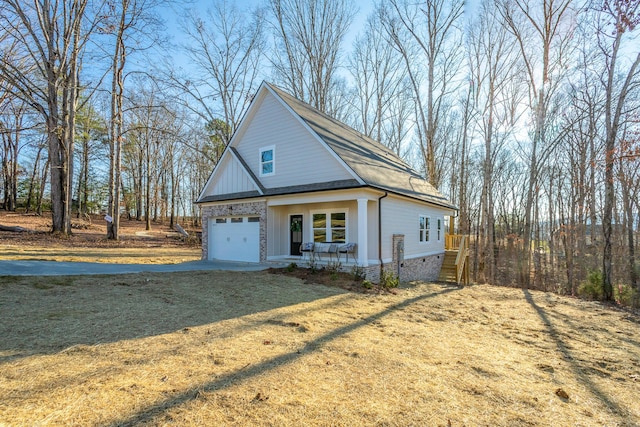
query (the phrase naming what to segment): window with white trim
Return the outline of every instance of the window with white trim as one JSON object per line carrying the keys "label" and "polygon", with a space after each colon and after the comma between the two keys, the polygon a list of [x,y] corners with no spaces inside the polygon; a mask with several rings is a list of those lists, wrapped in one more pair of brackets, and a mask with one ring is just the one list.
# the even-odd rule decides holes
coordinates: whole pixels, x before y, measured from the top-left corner
{"label": "window with white trim", "polygon": [[260,171],[260,176],[267,176],[275,174],[275,146],[268,146],[260,149],[259,163]]}
{"label": "window with white trim", "polygon": [[429,242],[430,236],[430,217],[422,215],[420,215],[419,218],[419,241],[422,242]]}
{"label": "window with white trim", "polygon": [[441,239],[442,220],[441,218],[440,218],[438,218],[437,221],[437,240],[440,241]]}
{"label": "window with white trim", "polygon": [[333,242],[342,243],[346,242],[347,230],[347,211],[328,211],[326,212],[318,212],[312,213],[312,229],[314,242]]}

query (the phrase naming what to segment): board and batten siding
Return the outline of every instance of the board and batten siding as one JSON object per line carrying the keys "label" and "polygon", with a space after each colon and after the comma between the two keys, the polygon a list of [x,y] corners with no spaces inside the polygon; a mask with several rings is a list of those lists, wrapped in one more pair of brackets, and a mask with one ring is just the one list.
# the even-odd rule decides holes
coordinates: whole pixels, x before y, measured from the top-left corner
{"label": "board and batten siding", "polygon": [[[265,188],[274,188],[350,179],[354,178],[345,167],[331,154],[327,148],[310,133],[308,129],[281,104],[272,94],[267,92],[250,119],[247,127],[233,144],[246,163]],[[275,173],[270,176],[260,176],[260,163],[259,158],[260,148],[275,147]]]}
{"label": "board and batten siding", "polygon": [[[444,252],[444,216],[449,214],[449,210],[441,209],[402,198],[391,196],[382,200],[382,257],[385,262],[389,262],[392,258],[392,238],[394,234],[404,234],[404,259],[435,254]],[[419,242],[419,219],[420,215],[430,216],[431,222],[430,241],[426,242]],[[441,220],[442,226],[440,240],[437,239],[437,219]]]}
{"label": "board and batten siding", "polygon": [[218,171],[206,190],[205,195],[220,195],[257,190],[251,179],[237,159],[230,155],[227,155],[219,166]]}

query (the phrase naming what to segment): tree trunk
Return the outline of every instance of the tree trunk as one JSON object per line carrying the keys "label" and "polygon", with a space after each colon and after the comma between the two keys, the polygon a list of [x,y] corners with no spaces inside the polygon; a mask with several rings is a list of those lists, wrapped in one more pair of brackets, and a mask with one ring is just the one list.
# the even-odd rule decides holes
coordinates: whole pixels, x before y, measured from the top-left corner
{"label": "tree trunk", "polygon": [[64,164],[62,158],[61,148],[62,142],[58,136],[57,97],[56,88],[50,88],[50,96],[54,100],[49,107],[50,115],[47,121],[48,142],[49,152],[50,178],[51,208],[52,216],[52,233],[64,233],[65,218],[64,215],[65,211],[64,202],[65,198],[64,189],[64,185],[66,181],[64,174]]}
{"label": "tree trunk", "polygon": [[41,216],[43,211],[43,202],[44,194],[46,183],[48,179],[48,173],[50,165],[50,160],[48,156],[42,171],[41,178],[40,186],[37,200],[36,209],[37,214]]}
{"label": "tree trunk", "polygon": [[176,190],[177,192],[176,186],[177,182],[176,184],[172,173],[171,195],[170,208],[170,223],[169,225],[172,229],[175,223],[176,197]]}
{"label": "tree trunk", "polygon": [[44,147],[43,145],[39,145],[36,155],[36,160],[35,158],[33,170],[31,176],[26,204],[26,213],[30,212],[34,194],[33,195],[35,185],[35,181],[38,175],[38,169],[40,161],[42,151]]}
{"label": "tree trunk", "polygon": [[[615,193],[614,172],[613,171],[617,145],[618,132],[626,99],[638,67],[640,63],[640,53],[638,53],[636,59],[627,72],[626,77],[617,95],[614,95],[615,85],[615,80],[619,71],[616,66],[617,57],[620,46],[623,30],[617,29],[609,62],[608,77],[606,89],[605,114],[606,118],[605,161],[605,198],[603,218],[603,237],[604,241],[603,256],[603,284],[603,297],[605,301],[613,300],[613,265],[612,240],[613,228],[612,224]],[[616,19],[621,20],[621,14]]]}
{"label": "tree trunk", "polygon": [[122,151],[124,118],[123,107],[124,85],[124,69],[127,55],[124,40],[124,34],[131,24],[127,22],[127,14],[130,4],[128,0],[123,0],[118,18],[114,53],[112,63],[112,84],[110,134],[110,163],[109,186],[109,214],[113,219],[111,224],[107,228],[107,239],[118,240],[119,236],[120,208],[121,188]]}

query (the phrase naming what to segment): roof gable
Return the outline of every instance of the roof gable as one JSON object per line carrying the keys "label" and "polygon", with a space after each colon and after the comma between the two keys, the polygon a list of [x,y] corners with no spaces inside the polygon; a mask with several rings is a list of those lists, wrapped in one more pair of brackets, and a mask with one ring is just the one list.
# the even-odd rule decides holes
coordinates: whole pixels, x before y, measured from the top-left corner
{"label": "roof gable", "polygon": [[[198,202],[270,195],[298,193],[310,191],[368,186],[448,208],[456,209],[446,198],[417,172],[386,147],[337,120],[332,118],[274,86],[263,82],[227,148],[223,156],[232,155],[253,184],[252,190],[246,185],[236,187],[237,191],[231,192],[211,184],[218,174],[229,173],[216,167]],[[271,176],[259,176],[259,152],[261,148],[275,146],[275,165],[276,173]]]}
{"label": "roof gable", "polygon": [[203,199],[207,195],[250,194],[254,196],[262,194],[264,190],[256,180],[252,173],[247,168],[242,160],[232,148],[225,151],[219,161],[200,195],[199,199]]}
{"label": "roof gable", "polygon": [[[267,85],[263,84],[239,130],[230,143],[230,147],[236,150],[239,156],[265,189],[279,188],[294,185],[311,185],[332,181],[357,180],[357,176],[334,151],[330,149],[322,139]],[[262,175],[260,154],[262,150],[273,150],[273,174]]]}
{"label": "roof gable", "polygon": [[279,89],[270,85],[271,89],[305,122],[314,133],[326,143],[366,185],[451,208],[455,208],[443,195],[416,171],[407,164],[388,148],[339,121],[330,117]]}

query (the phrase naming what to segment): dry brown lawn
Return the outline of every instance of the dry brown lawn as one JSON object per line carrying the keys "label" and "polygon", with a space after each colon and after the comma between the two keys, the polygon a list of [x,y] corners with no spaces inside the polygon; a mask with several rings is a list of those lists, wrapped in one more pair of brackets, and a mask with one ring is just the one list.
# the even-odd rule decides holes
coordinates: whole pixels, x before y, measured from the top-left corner
{"label": "dry brown lawn", "polygon": [[122,264],[171,264],[201,260],[201,247],[190,246],[178,247],[172,246],[166,247],[150,245],[142,248],[138,247],[104,248],[69,247],[62,245],[49,245],[45,247],[21,246],[13,244],[9,245],[0,243],[0,260],[34,260],[68,262],[92,262]]}
{"label": "dry brown lawn", "polygon": [[199,243],[194,240],[182,240],[177,232],[169,227],[167,223],[152,223],[151,230],[146,230],[144,221],[121,219],[120,241],[106,240],[106,222],[99,216],[93,216],[90,220],[76,219],[72,221],[73,235],[64,237],[54,236],[47,232],[51,229],[51,215],[38,216],[31,214],[27,215],[0,211],[0,225],[11,227],[22,227],[30,232],[16,232],[0,231],[0,260],[29,260],[99,262],[103,263],[168,264],[199,260],[202,252]]}
{"label": "dry brown lawn", "polygon": [[307,284],[297,278],[267,273],[191,272],[187,273],[65,277],[0,277],[0,426],[118,426],[122,425],[253,426],[639,426],[640,420],[640,327],[636,316],[597,304],[534,291],[476,285],[463,288],[423,282],[404,286],[395,294],[362,294],[328,286]]}

